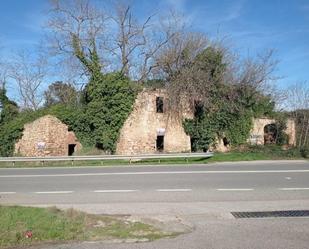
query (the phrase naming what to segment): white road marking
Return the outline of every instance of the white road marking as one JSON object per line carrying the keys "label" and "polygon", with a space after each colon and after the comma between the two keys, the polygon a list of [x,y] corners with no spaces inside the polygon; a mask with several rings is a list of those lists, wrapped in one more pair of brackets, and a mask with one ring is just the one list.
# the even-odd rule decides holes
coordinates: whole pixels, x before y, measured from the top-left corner
{"label": "white road marking", "polygon": [[162,192],[185,192],[192,191],[192,189],[158,189],[155,191]]}
{"label": "white road marking", "polygon": [[0,192],[0,196],[2,193],[3,195],[10,194],[16,194],[16,192]]}
{"label": "white road marking", "polygon": [[309,190],[309,188],[279,188],[279,190],[287,191],[300,190]]}
{"label": "white road marking", "polygon": [[99,193],[124,193],[135,192],[138,190],[96,190],[92,192]]}
{"label": "white road marking", "polygon": [[255,189],[247,188],[241,188],[243,189],[239,188],[238,189],[234,188],[236,189],[216,189],[219,191],[252,191]]}
{"label": "white road marking", "polygon": [[285,177],[285,179],[290,180],[291,180],[291,177]]}
{"label": "white road marking", "polygon": [[34,192],[37,194],[67,194],[75,192],[73,191],[43,191],[39,192]]}
{"label": "white road marking", "polygon": [[141,172],[125,172],[103,173],[84,173],[56,174],[51,174],[23,175],[0,175],[0,178],[24,178],[47,177],[71,177],[78,176],[76,177],[83,176],[103,176],[126,175],[153,175],[176,174],[236,174],[259,173],[309,173],[309,170],[245,170],[241,171],[237,170],[239,171],[163,171]]}

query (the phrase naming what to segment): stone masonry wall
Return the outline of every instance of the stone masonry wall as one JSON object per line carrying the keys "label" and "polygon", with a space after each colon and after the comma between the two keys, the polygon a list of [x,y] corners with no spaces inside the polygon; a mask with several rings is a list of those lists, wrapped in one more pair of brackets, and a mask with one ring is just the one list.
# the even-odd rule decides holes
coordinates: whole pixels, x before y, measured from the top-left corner
{"label": "stone masonry wall", "polygon": [[[264,145],[264,128],[266,125],[273,124],[276,122],[274,119],[263,118],[253,119],[253,127],[250,133],[249,143],[254,144],[260,145]],[[296,141],[295,125],[295,121],[291,119],[287,119],[287,127],[285,131],[289,138],[289,145],[295,145]]]}
{"label": "stone masonry wall", "polygon": [[[255,118],[257,119],[253,119],[253,127],[250,132],[250,135],[247,141],[249,144],[256,145],[264,145],[264,128],[266,125],[273,124],[276,122],[274,119],[262,118]],[[288,145],[293,146],[297,145],[296,144],[296,138],[295,121],[292,119],[288,119],[287,122],[287,127],[285,131],[289,138],[289,142]],[[231,147],[228,145],[224,145],[223,141],[221,138],[216,140],[215,144],[210,148],[213,150],[219,152],[227,152],[231,150]]]}
{"label": "stone masonry wall", "polygon": [[144,90],[137,96],[132,113],[129,116],[121,130],[117,145],[116,153],[119,154],[129,155],[134,154],[150,154],[156,152],[156,139],[159,132],[165,130],[164,139],[164,152],[190,152],[191,148],[190,137],[185,132],[182,125],[182,119],[191,115],[188,113],[184,113],[181,118],[172,117],[171,113],[165,110],[161,113],[156,113],[156,97],[163,97],[164,107],[166,107],[166,94],[164,90],[160,90]]}
{"label": "stone masonry wall", "polygon": [[76,150],[80,149],[81,145],[78,141],[74,133],[69,131],[67,125],[63,124],[59,119],[50,115],[46,115],[38,119],[31,123],[25,124],[22,138],[15,144],[15,154],[19,154],[23,156],[68,156],[68,144],[76,144]]}

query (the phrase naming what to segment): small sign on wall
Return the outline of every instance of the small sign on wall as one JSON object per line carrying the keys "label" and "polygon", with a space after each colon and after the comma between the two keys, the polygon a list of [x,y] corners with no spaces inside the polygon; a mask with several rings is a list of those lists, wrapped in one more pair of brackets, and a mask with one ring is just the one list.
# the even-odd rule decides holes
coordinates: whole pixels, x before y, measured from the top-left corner
{"label": "small sign on wall", "polygon": [[157,136],[164,136],[165,134],[165,128],[158,128],[157,131]]}
{"label": "small sign on wall", "polygon": [[255,134],[251,134],[249,140],[252,145],[255,145],[259,143],[263,140],[263,136],[261,135]]}
{"label": "small sign on wall", "polygon": [[263,138],[263,136],[258,134],[256,135],[257,134],[254,134],[250,135],[250,138],[254,139],[258,139]]}
{"label": "small sign on wall", "polygon": [[37,149],[40,150],[44,150],[46,145],[46,143],[44,142],[38,142],[37,145]]}

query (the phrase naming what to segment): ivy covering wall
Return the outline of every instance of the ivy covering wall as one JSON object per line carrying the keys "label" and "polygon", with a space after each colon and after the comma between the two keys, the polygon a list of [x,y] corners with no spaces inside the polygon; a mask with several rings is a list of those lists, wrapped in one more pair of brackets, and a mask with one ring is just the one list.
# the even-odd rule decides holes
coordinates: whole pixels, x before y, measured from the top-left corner
{"label": "ivy covering wall", "polygon": [[217,139],[225,138],[227,143],[233,146],[237,146],[246,142],[252,127],[252,121],[254,117],[269,116],[273,115],[275,105],[270,96],[265,95],[253,85],[226,81],[226,75],[228,68],[224,61],[223,53],[219,50],[208,48],[197,56],[194,63],[189,66],[193,67],[192,71],[202,72],[201,82],[196,83],[195,88],[201,88],[200,92],[205,92],[194,101],[195,96],[192,96],[194,103],[194,107],[195,111],[193,120],[185,120],[183,123],[186,133],[191,137],[192,151],[207,151],[211,145],[215,143]]}
{"label": "ivy covering wall", "polygon": [[13,156],[15,143],[21,138],[23,130],[25,124],[33,121],[45,115],[50,114],[60,119],[63,123],[67,124],[70,130],[74,131],[78,139],[84,146],[95,147],[103,150],[107,153],[113,153],[116,148],[116,144],[121,128],[131,111],[134,103],[136,93],[136,89],[128,79],[119,73],[111,73],[113,74],[102,75],[98,78],[91,80],[81,95],[80,104],[76,105],[57,104],[47,107],[42,108],[36,111],[30,110],[25,110],[18,112],[17,104],[12,104],[6,97],[5,101],[1,101],[2,105],[0,128],[0,156]]}

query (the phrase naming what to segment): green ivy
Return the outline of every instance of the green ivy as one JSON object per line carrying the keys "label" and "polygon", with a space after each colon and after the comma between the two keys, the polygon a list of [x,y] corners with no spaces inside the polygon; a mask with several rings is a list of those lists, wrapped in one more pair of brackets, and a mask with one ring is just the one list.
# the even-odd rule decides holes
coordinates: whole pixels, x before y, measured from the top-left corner
{"label": "green ivy", "polygon": [[136,95],[136,91],[129,79],[124,76],[120,73],[112,73],[104,75],[100,75],[91,79],[85,90],[86,96],[86,115],[89,119],[91,132],[93,135],[93,142],[96,147],[112,153],[116,150],[116,143],[118,139],[120,131],[125,121],[132,110]]}
{"label": "green ivy", "polygon": [[205,50],[201,55],[197,57],[200,70],[204,70],[213,68],[209,77],[211,78],[210,83],[206,86],[208,94],[206,103],[198,103],[193,120],[185,120],[183,124],[185,131],[191,137],[192,151],[205,151],[213,144],[217,138],[226,138],[228,143],[233,146],[237,146],[246,142],[252,127],[252,121],[254,117],[259,117],[265,115],[272,115],[274,108],[274,104],[271,100],[270,96],[265,96],[253,87],[249,85],[233,85],[223,81],[222,73],[224,73],[226,66],[220,53],[215,50]]}
{"label": "green ivy", "polygon": [[253,117],[251,113],[250,112],[246,112],[241,115],[237,114],[235,114],[233,119],[230,119],[230,122],[225,131],[225,135],[230,143],[230,144],[235,146],[245,143],[249,136],[250,131],[252,127],[252,123]]}
{"label": "green ivy", "polygon": [[5,123],[11,120],[17,116],[18,112],[18,107],[16,103],[10,100],[9,99],[6,94],[6,90],[3,86],[3,88],[0,88],[0,125]]}
{"label": "green ivy", "polygon": [[63,105],[56,105],[49,108],[43,108],[36,111],[26,110],[19,113],[15,116],[15,118],[1,124],[0,137],[0,156],[13,156],[15,143],[22,137],[23,130],[26,123],[32,122],[39,118],[48,114],[55,116],[63,122],[69,126],[69,129],[74,131],[80,141],[84,144],[89,144],[91,139],[89,139],[88,134],[90,134],[88,127],[87,120],[82,109],[72,107]]}

